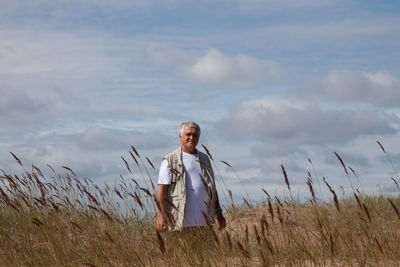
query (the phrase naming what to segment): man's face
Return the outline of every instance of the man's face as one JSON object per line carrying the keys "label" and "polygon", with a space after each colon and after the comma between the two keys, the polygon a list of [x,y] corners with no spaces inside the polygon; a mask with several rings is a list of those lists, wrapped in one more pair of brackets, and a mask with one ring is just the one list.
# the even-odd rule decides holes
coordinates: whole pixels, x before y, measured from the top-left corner
{"label": "man's face", "polygon": [[182,134],[179,134],[179,137],[181,141],[182,147],[182,151],[188,153],[194,153],[199,140],[199,134],[196,128],[186,126]]}

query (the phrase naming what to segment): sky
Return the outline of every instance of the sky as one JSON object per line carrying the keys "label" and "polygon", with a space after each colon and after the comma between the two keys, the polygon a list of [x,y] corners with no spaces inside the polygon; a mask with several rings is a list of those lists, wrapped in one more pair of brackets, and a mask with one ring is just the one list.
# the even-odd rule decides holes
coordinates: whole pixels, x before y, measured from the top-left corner
{"label": "sky", "polygon": [[[44,171],[49,163],[60,173],[67,171],[60,166],[68,166],[80,177],[89,177],[99,184],[110,183],[121,176],[130,177],[121,158],[126,158],[131,166],[136,167],[129,155],[130,146],[134,146],[144,160],[147,156],[157,168],[149,173],[155,182],[162,157],[179,146],[178,132],[181,121],[197,121],[203,129],[198,149],[204,151],[200,144],[204,144],[213,155],[215,172],[219,190],[231,189],[236,200],[248,193],[254,200],[265,197],[262,188],[275,195],[286,191],[281,164],[285,167],[294,195],[307,196],[306,180],[308,171],[321,188],[323,176],[335,189],[350,192],[350,182],[365,193],[389,193],[397,191],[391,177],[398,179],[397,171],[400,167],[400,9],[399,1],[345,0],[229,0],[163,0],[112,0],[38,0],[34,1],[0,0],[0,167],[5,173],[22,173],[9,151],[18,156],[27,170],[33,164]],[[342,158],[349,173],[348,177],[334,152]],[[138,170],[135,179],[141,180],[146,177]],[[385,155],[378,145],[377,140],[385,147]],[[226,166],[221,160],[228,162],[233,168]]]}

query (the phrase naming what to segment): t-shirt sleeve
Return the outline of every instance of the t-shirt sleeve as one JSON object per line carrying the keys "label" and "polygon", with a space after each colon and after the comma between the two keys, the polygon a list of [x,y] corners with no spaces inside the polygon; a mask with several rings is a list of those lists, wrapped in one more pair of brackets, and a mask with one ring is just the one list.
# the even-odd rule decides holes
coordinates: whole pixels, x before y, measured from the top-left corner
{"label": "t-shirt sleeve", "polygon": [[158,184],[171,184],[172,176],[171,170],[166,159],[164,159],[161,164],[159,174]]}

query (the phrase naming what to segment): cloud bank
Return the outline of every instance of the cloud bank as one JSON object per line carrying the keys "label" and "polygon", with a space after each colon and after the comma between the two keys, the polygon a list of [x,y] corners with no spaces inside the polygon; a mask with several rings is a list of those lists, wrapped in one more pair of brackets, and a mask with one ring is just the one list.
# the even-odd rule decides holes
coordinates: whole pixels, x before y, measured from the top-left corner
{"label": "cloud bank", "polygon": [[311,93],[318,96],[340,102],[355,103],[365,103],[379,106],[396,107],[400,101],[400,80],[387,73],[381,72],[369,73],[371,72],[353,71],[332,71],[324,77],[314,81],[311,85]]}

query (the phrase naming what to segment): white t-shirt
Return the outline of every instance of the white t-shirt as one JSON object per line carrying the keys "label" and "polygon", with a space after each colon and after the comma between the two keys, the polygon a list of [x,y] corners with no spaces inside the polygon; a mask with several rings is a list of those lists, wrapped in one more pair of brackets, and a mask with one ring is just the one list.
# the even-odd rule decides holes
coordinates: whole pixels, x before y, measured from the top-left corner
{"label": "white t-shirt", "polygon": [[[194,226],[205,226],[206,222],[203,216],[201,211],[204,211],[205,214],[208,214],[208,209],[207,205],[209,205],[211,200],[207,192],[208,189],[206,188],[201,179],[201,171],[200,164],[195,154],[191,154],[182,152],[182,159],[184,167],[186,178],[186,201],[185,214],[184,218],[183,227]],[[171,184],[172,174],[170,168],[166,159],[164,159],[162,163],[160,168],[158,184]]]}

